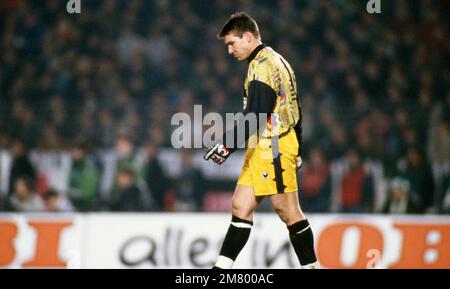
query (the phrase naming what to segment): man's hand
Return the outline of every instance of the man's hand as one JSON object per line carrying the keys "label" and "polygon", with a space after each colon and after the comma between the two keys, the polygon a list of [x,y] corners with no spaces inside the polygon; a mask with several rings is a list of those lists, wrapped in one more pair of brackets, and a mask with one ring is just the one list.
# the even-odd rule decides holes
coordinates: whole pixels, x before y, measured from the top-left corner
{"label": "man's hand", "polygon": [[210,158],[216,163],[220,165],[221,164],[227,159],[230,154],[229,150],[223,145],[221,144],[216,144],[216,145],[209,149],[205,155],[204,158],[205,160],[209,160]]}
{"label": "man's hand", "polygon": [[301,156],[297,156],[299,157],[296,157],[296,170],[299,170],[301,167],[303,163],[302,160]]}

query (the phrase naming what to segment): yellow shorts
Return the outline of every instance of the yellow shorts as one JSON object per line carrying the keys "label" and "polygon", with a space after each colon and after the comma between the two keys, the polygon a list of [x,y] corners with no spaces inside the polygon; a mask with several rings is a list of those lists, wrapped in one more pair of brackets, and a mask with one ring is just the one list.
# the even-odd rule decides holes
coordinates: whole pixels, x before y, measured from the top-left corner
{"label": "yellow shorts", "polygon": [[291,127],[289,132],[278,138],[272,139],[260,139],[255,148],[248,148],[246,152],[243,168],[237,183],[240,185],[252,186],[256,196],[260,196],[273,195],[279,193],[297,192],[296,158],[298,154],[298,143],[295,132]]}

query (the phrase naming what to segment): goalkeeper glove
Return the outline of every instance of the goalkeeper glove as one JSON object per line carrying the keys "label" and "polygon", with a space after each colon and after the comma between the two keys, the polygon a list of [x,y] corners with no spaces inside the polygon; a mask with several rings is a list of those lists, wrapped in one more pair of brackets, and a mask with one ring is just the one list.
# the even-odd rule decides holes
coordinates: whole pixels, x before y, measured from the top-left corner
{"label": "goalkeeper glove", "polygon": [[224,145],[220,144],[217,144],[208,150],[204,157],[205,160],[209,160],[210,158],[216,163],[219,165],[223,163],[229,157],[230,153],[229,151]]}

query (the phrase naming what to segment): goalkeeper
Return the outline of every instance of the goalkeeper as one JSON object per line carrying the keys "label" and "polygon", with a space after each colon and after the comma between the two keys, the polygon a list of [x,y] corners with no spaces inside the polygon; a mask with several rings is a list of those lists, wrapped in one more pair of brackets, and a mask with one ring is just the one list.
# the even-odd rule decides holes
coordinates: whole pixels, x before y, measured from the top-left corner
{"label": "goalkeeper", "polygon": [[[262,43],[256,21],[244,13],[240,12],[230,16],[217,37],[223,40],[228,50],[238,61],[248,60],[248,70],[244,84],[244,107],[243,116],[232,130],[225,133],[220,142],[209,148],[204,158],[221,164],[240,146],[238,134],[243,131],[243,141],[248,143],[243,167],[232,199],[232,218],[217,261],[214,268],[232,268],[234,261],[248,240],[253,223],[253,212],[265,196],[269,198],[273,208],[287,227],[290,239],[302,268],[319,268],[314,249],[313,233],[307,220],[300,208],[297,191],[298,190],[296,172],[302,163],[300,155],[302,142],[301,111],[297,90],[297,86],[293,70],[284,58],[272,49]],[[255,114],[257,123],[253,125],[247,121],[250,114]]]}

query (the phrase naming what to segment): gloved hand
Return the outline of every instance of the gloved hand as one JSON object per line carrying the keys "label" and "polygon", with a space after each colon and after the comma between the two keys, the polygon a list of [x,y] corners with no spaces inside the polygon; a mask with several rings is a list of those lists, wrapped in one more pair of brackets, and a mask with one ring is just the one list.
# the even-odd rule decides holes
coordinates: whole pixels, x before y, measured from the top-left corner
{"label": "gloved hand", "polygon": [[205,160],[209,160],[210,158],[216,163],[220,165],[221,164],[229,157],[230,153],[229,151],[224,145],[220,144],[216,144],[208,150],[204,157]]}

